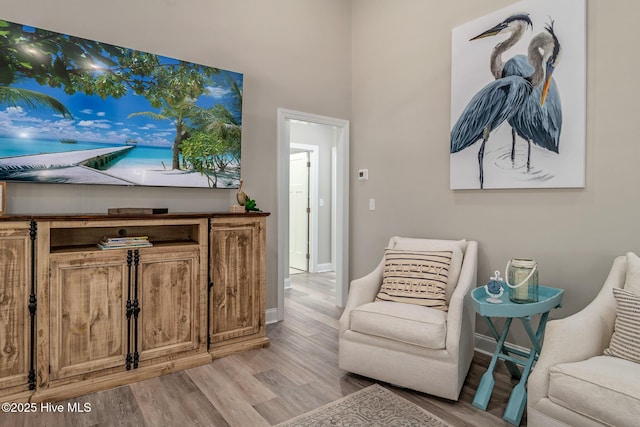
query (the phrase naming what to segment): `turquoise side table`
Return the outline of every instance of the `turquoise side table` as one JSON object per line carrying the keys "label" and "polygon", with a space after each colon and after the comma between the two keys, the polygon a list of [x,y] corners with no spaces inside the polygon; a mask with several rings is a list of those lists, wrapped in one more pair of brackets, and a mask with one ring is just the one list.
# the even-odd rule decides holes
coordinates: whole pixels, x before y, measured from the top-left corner
{"label": "turquoise side table", "polygon": [[[561,307],[564,290],[545,286],[538,286],[539,301],[535,303],[520,304],[511,302],[508,297],[508,291],[503,284],[504,291],[501,297],[502,303],[498,304],[487,302],[487,294],[483,286],[472,290],[471,295],[475,311],[484,318],[493,336],[497,342],[496,348],[486,373],[482,377],[472,404],[479,409],[486,410],[495,384],[493,373],[498,359],[504,360],[506,366],[513,378],[520,379],[519,383],[514,387],[511,394],[503,416],[504,420],[514,425],[519,425],[526,405],[527,398],[526,383],[534,362],[538,357],[541,350],[543,336],[549,314],[552,309]],[[520,319],[532,344],[529,353],[510,346],[505,343],[506,338],[514,318]],[[502,331],[499,334],[492,320],[491,318],[506,318]],[[534,333],[531,323],[531,316],[540,315],[538,327]],[[522,373],[518,366],[524,366]]]}

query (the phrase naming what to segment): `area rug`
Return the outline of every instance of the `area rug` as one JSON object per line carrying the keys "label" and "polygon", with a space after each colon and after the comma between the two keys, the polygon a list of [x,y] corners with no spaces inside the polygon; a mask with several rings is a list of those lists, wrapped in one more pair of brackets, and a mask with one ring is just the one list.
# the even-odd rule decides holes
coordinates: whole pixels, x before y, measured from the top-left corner
{"label": "area rug", "polygon": [[445,427],[450,426],[434,415],[405,399],[377,384],[374,384],[340,399],[280,424],[276,427],[333,426],[365,426],[369,427],[410,426],[426,426]]}

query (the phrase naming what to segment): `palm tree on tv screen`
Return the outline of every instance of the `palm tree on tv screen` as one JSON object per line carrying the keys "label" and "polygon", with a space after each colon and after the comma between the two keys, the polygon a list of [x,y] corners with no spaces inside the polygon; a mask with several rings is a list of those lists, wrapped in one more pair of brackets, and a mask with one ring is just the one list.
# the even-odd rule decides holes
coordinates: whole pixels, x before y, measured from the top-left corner
{"label": "palm tree on tv screen", "polygon": [[[218,68],[206,67],[181,61],[177,64],[162,64],[157,56],[140,52],[132,51],[133,58],[125,58],[125,64],[131,67],[133,72],[149,72],[145,79],[137,79],[133,89],[138,93],[146,97],[152,107],[161,109],[159,113],[150,111],[132,113],[127,117],[146,116],[158,120],[172,120],[176,131],[174,139],[172,165],[172,169],[180,169],[180,155],[183,140],[189,137],[188,126],[188,120],[196,114],[198,109],[195,102],[208,91],[207,87],[211,85],[210,77],[218,72]],[[155,56],[155,62],[152,68],[140,70],[135,57],[139,56],[148,57],[147,66],[154,61],[151,57]]]}

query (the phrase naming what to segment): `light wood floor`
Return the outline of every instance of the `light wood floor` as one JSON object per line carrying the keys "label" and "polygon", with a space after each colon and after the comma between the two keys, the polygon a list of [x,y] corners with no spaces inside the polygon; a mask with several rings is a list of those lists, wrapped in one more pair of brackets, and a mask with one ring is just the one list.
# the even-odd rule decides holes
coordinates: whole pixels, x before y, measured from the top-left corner
{"label": "light wood floor", "polygon": [[[337,366],[337,325],[341,310],[334,305],[334,280],[331,274],[297,274],[292,277],[292,288],[286,291],[286,320],[266,327],[271,343],[270,347],[216,360],[208,365],[60,402],[65,409],[63,413],[0,414],[0,426],[133,426],[137,427],[176,426],[230,426],[253,427],[274,425],[373,384],[372,380],[340,370]],[[387,388],[424,408],[455,426],[510,426],[501,418],[513,384],[505,366],[498,366],[493,395],[486,412],[471,406],[476,387],[489,362],[489,356],[477,353],[458,403],[383,384]],[[69,403],[90,404],[91,410],[85,413],[69,413],[66,409]]]}

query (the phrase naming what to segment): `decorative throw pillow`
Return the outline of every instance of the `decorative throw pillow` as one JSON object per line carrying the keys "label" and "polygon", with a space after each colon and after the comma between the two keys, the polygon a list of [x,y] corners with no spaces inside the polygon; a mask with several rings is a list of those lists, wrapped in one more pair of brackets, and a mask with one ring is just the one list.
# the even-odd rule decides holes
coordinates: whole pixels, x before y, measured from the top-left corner
{"label": "decorative throw pillow", "polygon": [[617,303],[616,319],[614,325],[614,332],[609,347],[604,352],[605,355],[618,357],[638,363],[640,363],[640,296],[633,293],[626,289],[614,288],[613,293]]}
{"label": "decorative throw pillow", "polygon": [[451,251],[452,255],[446,291],[447,304],[449,304],[452,295],[456,288],[461,271],[463,260],[467,245],[467,240],[446,240],[434,239],[412,238],[395,236],[390,239],[387,249],[419,251],[425,252],[430,251]]}
{"label": "decorative throw pillow", "polygon": [[445,294],[452,255],[452,251],[429,251],[431,252],[385,249],[385,261],[382,284],[375,301],[392,301],[420,305],[447,311],[448,307]]}
{"label": "decorative throw pillow", "polygon": [[640,295],[640,258],[636,254],[632,252],[628,252],[626,255],[627,259],[627,267],[626,278],[625,282],[624,289],[632,292],[637,295]]}

